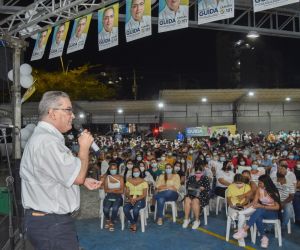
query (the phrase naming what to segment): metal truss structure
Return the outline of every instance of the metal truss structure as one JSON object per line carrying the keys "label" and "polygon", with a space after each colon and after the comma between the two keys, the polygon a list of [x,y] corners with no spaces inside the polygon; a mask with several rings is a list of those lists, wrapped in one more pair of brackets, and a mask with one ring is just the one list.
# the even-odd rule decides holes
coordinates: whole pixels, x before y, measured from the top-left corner
{"label": "metal truss structure", "polygon": [[[9,14],[11,15],[0,21],[0,35],[18,37],[24,39],[40,31],[46,30],[47,28],[58,25],[66,21],[71,20],[83,15],[94,12],[104,6],[117,2],[117,0],[38,0],[33,3],[26,6],[18,6],[19,0],[0,0],[0,14]],[[229,31],[246,33],[250,31],[256,31],[260,34],[296,38],[300,38],[300,18],[299,3],[286,6],[283,8],[277,8],[265,11],[254,13],[251,0],[236,0],[235,7],[235,17],[230,19],[199,25],[197,23],[197,7],[196,0],[190,0],[190,13],[194,13],[190,16],[189,27]],[[152,0],[152,15],[157,13],[158,4],[158,0]],[[125,21],[125,8],[120,10],[120,21]],[[152,21],[155,25],[158,22],[158,18],[153,15]],[[125,0],[121,0],[120,6],[125,5]],[[95,14],[93,18],[97,18]]]}

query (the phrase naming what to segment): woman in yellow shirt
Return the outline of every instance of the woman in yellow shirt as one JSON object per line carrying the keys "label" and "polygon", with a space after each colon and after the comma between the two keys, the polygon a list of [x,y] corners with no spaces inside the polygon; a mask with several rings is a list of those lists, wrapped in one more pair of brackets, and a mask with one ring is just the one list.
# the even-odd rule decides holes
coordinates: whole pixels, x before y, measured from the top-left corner
{"label": "woman in yellow shirt", "polygon": [[[146,203],[146,198],[147,194],[148,184],[144,179],[140,177],[141,173],[140,169],[138,166],[134,166],[132,170],[132,178],[128,179],[126,183],[126,187],[125,191],[126,201],[123,209],[125,215],[127,219],[130,223],[131,224],[130,229],[132,232],[136,232],[137,226],[136,226],[140,210],[145,207]],[[133,213],[131,215],[131,209]]]}
{"label": "woman in yellow shirt", "polygon": [[157,194],[153,197],[156,199],[157,205],[157,218],[158,216],[157,224],[162,226],[163,222],[163,211],[164,205],[166,201],[176,201],[178,198],[178,191],[180,187],[180,178],[178,174],[174,174],[172,165],[166,163],[165,174],[160,175],[157,181],[156,182],[156,188]]}

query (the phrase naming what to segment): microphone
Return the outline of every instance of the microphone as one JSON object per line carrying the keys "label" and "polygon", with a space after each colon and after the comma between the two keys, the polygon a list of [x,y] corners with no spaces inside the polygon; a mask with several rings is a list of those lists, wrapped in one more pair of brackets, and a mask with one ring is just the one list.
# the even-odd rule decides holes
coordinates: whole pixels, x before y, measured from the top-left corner
{"label": "microphone", "polygon": [[0,128],[14,128],[15,126],[11,124],[0,124]]}
{"label": "microphone", "polygon": [[[97,144],[93,141],[93,144],[92,142],[91,147],[96,155],[98,155],[100,153],[100,149]],[[75,126],[74,124],[75,129],[77,129],[79,133],[80,136],[83,132],[85,130],[80,126]]]}

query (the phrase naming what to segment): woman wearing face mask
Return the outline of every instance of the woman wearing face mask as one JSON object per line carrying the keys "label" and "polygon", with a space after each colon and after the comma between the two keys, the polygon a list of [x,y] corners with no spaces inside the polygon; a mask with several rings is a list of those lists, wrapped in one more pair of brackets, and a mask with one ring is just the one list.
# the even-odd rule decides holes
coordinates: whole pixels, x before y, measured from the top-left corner
{"label": "woman wearing face mask", "polygon": [[[125,191],[126,201],[124,207],[124,212],[127,219],[130,223],[130,229],[132,232],[136,232],[138,219],[140,210],[145,207],[146,203],[147,192],[148,186],[147,182],[142,178],[141,177],[141,171],[139,167],[133,167],[132,172],[132,178],[129,178],[127,182],[126,183],[126,187]],[[132,209],[132,213],[131,215],[131,211]]]}
{"label": "woman wearing face mask", "polygon": [[140,162],[139,165],[139,166],[141,173],[140,177],[144,179],[147,182],[149,186],[154,186],[155,184],[155,182],[152,176],[146,169],[145,164],[144,162]]}
{"label": "woman wearing face mask", "polygon": [[256,224],[258,230],[261,236],[262,236],[261,241],[261,248],[267,248],[269,241],[265,233],[265,229],[263,223],[263,219],[278,219],[278,214],[280,210],[280,196],[278,191],[276,187],[271,179],[268,175],[263,175],[259,177],[259,182],[255,197],[252,203],[247,206],[256,209],[254,213],[250,217],[249,222],[248,220],[243,228],[238,230],[238,232],[233,235],[233,239],[234,238],[239,240],[247,237],[247,232],[250,227]]}
{"label": "woman wearing face mask", "polygon": [[178,198],[178,191],[180,187],[180,178],[178,174],[174,174],[172,165],[166,163],[166,167],[165,174],[159,176],[157,181],[156,182],[156,188],[157,192],[155,196],[153,197],[156,199],[157,205],[157,224],[162,226],[163,222],[163,212],[164,206],[166,201],[176,201]]}
{"label": "woman wearing face mask", "polygon": [[149,170],[148,170],[149,172],[152,176],[155,182],[157,180],[158,176],[160,176],[162,173],[162,171],[158,169],[158,165],[156,161],[157,160],[152,160],[151,163]]}
{"label": "woman wearing face mask", "polygon": [[187,228],[190,222],[190,217],[189,219],[191,208],[195,216],[195,220],[193,223],[192,229],[197,229],[200,225],[200,209],[202,206],[202,210],[209,202],[209,196],[210,186],[208,177],[204,175],[204,165],[200,165],[195,168],[195,175],[189,177],[186,187],[187,191],[187,194],[184,200],[184,221],[182,227]]}
{"label": "woman wearing face mask", "polygon": [[[106,220],[105,228],[109,228],[109,231],[114,231],[114,223],[118,213],[119,208],[123,203],[122,195],[124,191],[124,181],[122,176],[118,174],[118,169],[116,164],[112,163],[109,168],[107,175],[104,182],[104,190],[106,194],[105,198],[103,202],[103,212],[105,216]],[[112,209],[111,217],[110,215],[110,209]]]}
{"label": "woman wearing face mask", "polygon": [[228,186],[233,182],[234,174],[232,170],[233,167],[231,162],[225,161],[223,164],[223,168],[219,171],[217,171],[216,176],[217,181],[215,190],[215,194],[224,198],[225,198],[225,192]]}
{"label": "woman wearing face mask", "polygon": [[124,181],[126,184],[126,180],[132,176],[132,169],[134,165],[132,160],[128,160],[126,163],[126,165],[124,173]]}
{"label": "woman wearing face mask", "polygon": [[[184,184],[185,182],[185,175],[184,170],[181,163],[177,161],[176,163],[175,161],[174,168],[174,172],[180,176],[180,180],[181,184]],[[172,165],[171,163],[170,165]]]}
{"label": "woman wearing face mask", "polygon": [[258,179],[261,175],[265,174],[265,170],[263,168],[259,167],[258,163],[255,159],[255,161],[253,161],[251,167],[251,172],[250,170],[252,181],[254,181],[257,185],[258,183]]}

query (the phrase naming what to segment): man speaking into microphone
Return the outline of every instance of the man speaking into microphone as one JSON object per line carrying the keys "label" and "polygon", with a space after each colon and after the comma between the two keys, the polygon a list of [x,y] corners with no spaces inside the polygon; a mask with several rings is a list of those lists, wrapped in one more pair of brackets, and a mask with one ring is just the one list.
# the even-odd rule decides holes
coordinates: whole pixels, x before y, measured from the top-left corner
{"label": "man speaking into microphone", "polygon": [[79,246],[74,221],[70,214],[79,209],[80,203],[80,190],[79,185],[83,184],[86,187],[91,190],[98,189],[102,183],[92,178],[86,178],[88,167],[89,157],[89,148],[93,142],[93,138],[89,132],[84,130],[78,138],[78,142],[80,147],[78,157],[74,157],[70,149],[65,146],[65,141],[62,134],[72,129],[72,121],[75,117],[73,113],[72,106],[69,96],[65,93],[60,91],[49,91],[44,94],[39,104],[39,122],[32,135],[26,145],[21,161],[20,171],[22,192],[22,203],[25,210],[25,234],[36,250],[58,249],[71,250],[79,249]]}

